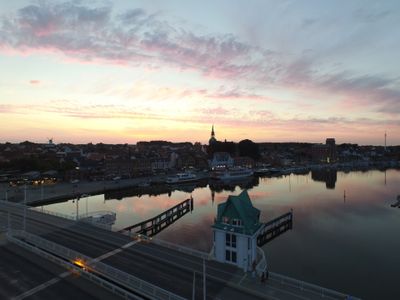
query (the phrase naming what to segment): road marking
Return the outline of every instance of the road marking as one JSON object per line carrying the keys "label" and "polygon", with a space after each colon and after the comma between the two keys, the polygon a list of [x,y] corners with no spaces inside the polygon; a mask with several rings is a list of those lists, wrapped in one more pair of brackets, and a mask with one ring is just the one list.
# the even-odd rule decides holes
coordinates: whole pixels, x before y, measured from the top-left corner
{"label": "road marking", "polygon": [[[62,279],[70,275],[72,271],[67,271],[60,274],[56,277],[25,292],[11,299],[16,300],[21,300],[34,294],[48,287],[57,283]],[[118,253],[119,253],[128,248],[138,243],[139,241],[140,240],[135,240],[124,245],[119,248],[115,249],[87,262],[88,265],[98,262]]]}
{"label": "road marking", "polygon": [[127,243],[119,248],[115,249],[100,256],[88,262],[89,265],[100,261],[105,259],[116,254],[121,252],[126,249],[138,243],[140,241],[138,240]]}
{"label": "road marking", "polygon": [[52,285],[58,282],[62,279],[70,275],[70,272],[69,271],[62,273],[56,277],[50,280],[27,291],[11,299],[16,300],[20,300],[30,296]]}
{"label": "road marking", "polygon": [[240,280],[238,284],[241,285],[242,281],[247,277],[247,273],[244,274],[244,275]]}

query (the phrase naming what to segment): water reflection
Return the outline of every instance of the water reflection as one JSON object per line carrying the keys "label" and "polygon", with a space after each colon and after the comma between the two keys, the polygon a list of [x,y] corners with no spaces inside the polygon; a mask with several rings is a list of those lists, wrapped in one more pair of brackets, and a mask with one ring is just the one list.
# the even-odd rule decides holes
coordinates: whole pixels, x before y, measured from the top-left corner
{"label": "water reflection", "polygon": [[311,176],[314,181],[321,182],[325,182],[326,184],[326,188],[329,189],[334,189],[337,179],[337,170],[334,168],[325,168],[321,169],[311,170]]}

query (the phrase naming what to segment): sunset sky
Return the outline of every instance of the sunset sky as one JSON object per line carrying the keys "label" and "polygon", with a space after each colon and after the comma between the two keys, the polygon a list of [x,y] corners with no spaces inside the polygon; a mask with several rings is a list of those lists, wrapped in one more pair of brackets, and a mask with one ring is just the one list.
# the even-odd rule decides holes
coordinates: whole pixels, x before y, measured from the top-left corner
{"label": "sunset sky", "polygon": [[0,2],[0,142],[20,142],[26,140],[45,143],[52,136],[56,142],[92,143],[135,143],[141,140],[208,141],[212,124],[215,125],[217,139],[239,141],[246,138],[261,142],[273,141],[324,142],[327,137],[335,137],[338,143],[383,144],[386,130],[388,145],[400,145],[400,1],[349,1],[345,0],[329,1],[269,1],[265,0],[155,1],[15,1]]}

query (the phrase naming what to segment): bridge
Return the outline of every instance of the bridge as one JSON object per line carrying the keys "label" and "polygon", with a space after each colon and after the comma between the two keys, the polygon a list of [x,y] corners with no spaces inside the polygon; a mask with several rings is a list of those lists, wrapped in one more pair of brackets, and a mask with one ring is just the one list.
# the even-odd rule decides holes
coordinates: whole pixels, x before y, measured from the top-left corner
{"label": "bridge", "polygon": [[[106,289],[117,298],[134,299],[345,299],[347,295],[270,272],[268,284],[262,284],[234,266],[218,263],[209,258],[208,254],[154,239],[135,239],[117,232],[113,232],[82,222],[70,220],[28,209],[22,205],[0,202],[0,213],[6,214],[2,221],[8,220],[8,239],[17,246],[69,270],[67,275],[56,274],[57,280],[65,281],[64,277],[73,272],[80,274],[79,278]],[[52,278],[39,288],[34,286],[23,293],[34,293],[38,290],[43,292],[52,287]]]}
{"label": "bridge", "polygon": [[144,221],[131,226],[129,226],[119,231],[120,233],[128,232],[129,236],[133,233],[137,234],[141,234],[146,236],[151,237],[155,235],[176,221],[189,212],[193,211],[193,198],[189,198],[176,205],[160,214],[154,217]]}

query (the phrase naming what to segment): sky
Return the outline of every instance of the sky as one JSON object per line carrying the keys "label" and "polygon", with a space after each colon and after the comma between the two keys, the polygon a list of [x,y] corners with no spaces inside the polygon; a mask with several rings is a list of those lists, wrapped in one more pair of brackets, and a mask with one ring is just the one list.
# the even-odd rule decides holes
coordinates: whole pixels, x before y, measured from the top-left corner
{"label": "sky", "polygon": [[400,1],[339,0],[335,1],[298,0],[294,1],[243,0],[179,1],[170,0],[138,1],[119,0],[115,1],[15,1],[0,2],[0,142],[19,142],[23,141],[46,142],[48,138],[54,138],[54,142],[92,143],[133,143],[144,140],[196,141],[207,143],[214,123],[217,140],[237,141],[248,139],[258,142],[324,142],[327,137],[334,137],[337,143],[350,143],[383,145],[386,131],[388,145],[400,145]]}

